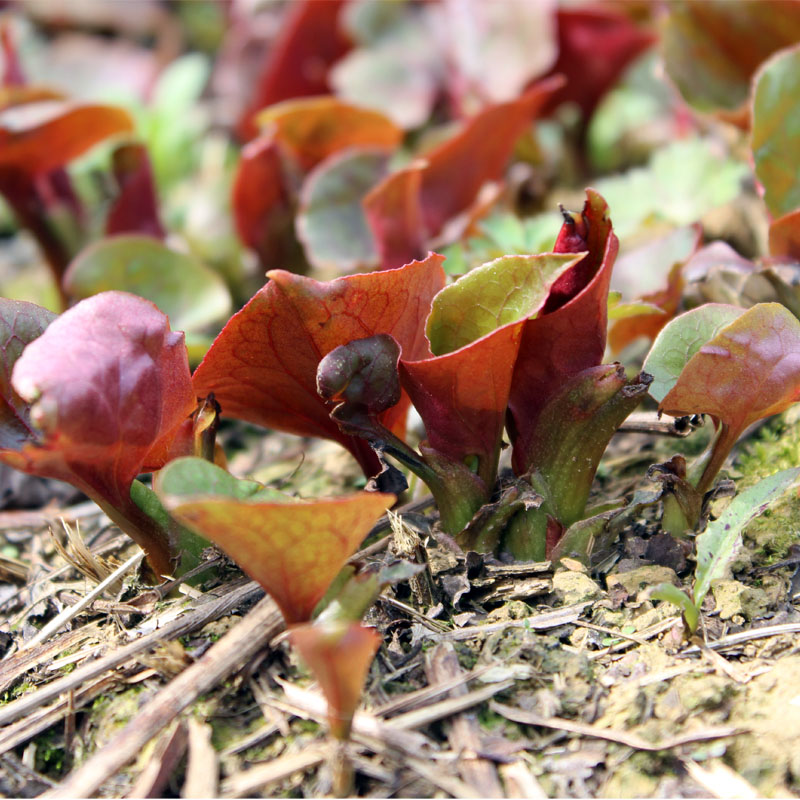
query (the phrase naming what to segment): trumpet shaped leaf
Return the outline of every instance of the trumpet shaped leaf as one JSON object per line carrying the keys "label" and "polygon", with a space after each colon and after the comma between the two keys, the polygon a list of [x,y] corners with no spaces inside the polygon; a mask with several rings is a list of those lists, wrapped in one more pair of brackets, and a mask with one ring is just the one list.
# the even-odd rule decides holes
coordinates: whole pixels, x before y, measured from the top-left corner
{"label": "trumpet shaped leaf", "polygon": [[181,524],[214,542],[266,589],[275,600],[289,625],[308,621],[315,607],[347,560],[355,551],[379,516],[395,502],[395,495],[363,492],[352,496],[293,503],[260,501],[256,496],[242,500],[226,496],[198,495],[194,497],[167,494],[163,489],[158,489],[163,504]]}
{"label": "trumpet shaped leaf", "polygon": [[369,667],[381,642],[381,635],[373,628],[368,628],[356,623],[330,623],[298,626],[289,631],[289,639],[318,681],[328,704],[328,721],[331,733],[336,739],[345,740],[349,737],[353,714],[358,706]]}
{"label": "trumpet shaped leaf", "polygon": [[[316,381],[317,368],[323,357],[342,344],[382,333],[393,336],[409,359],[421,359],[430,354],[423,328],[434,295],[443,287],[442,257],[430,254],[425,260],[412,262],[400,269],[345,277],[323,283],[281,271],[269,272],[270,281],[226,325],[194,375],[194,386],[199,397],[214,392],[224,414],[296,434],[331,438],[349,449],[370,475],[379,471],[377,459],[363,440],[343,434],[330,416],[333,404],[318,396]],[[380,422],[397,436],[404,437],[408,399],[403,396],[398,404],[380,414]]]}
{"label": "trumpet shaped leaf", "polygon": [[556,252],[589,251],[572,268],[574,274],[567,273],[556,282],[541,314],[525,323],[513,376],[509,400],[509,428],[514,449],[512,460],[515,472],[522,474],[530,469],[535,454],[530,451],[540,412],[552,395],[560,390],[570,377],[602,362],[606,340],[608,291],[612,267],[618,251],[618,241],[613,232],[607,205],[602,197],[594,190],[588,189],[586,202],[580,215],[567,215],[557,242]]}
{"label": "trumpet shaped leaf", "polygon": [[324,96],[284,101],[265,109],[257,115],[256,120],[298,164],[303,171],[309,171],[330,155],[347,148],[380,148],[390,153],[400,144],[403,136],[402,130],[383,114],[347,103],[333,96]]}

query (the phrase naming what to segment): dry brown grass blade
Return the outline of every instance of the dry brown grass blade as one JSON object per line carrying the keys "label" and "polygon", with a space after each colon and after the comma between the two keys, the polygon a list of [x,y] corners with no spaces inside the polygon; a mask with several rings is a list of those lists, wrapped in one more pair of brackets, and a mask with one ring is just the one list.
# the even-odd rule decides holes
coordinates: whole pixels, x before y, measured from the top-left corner
{"label": "dry brown grass blade", "polygon": [[192,716],[188,721],[188,755],[185,778],[180,796],[188,800],[196,798],[211,798],[219,796],[218,779],[218,758],[211,741],[212,729],[210,725]]}
{"label": "dry brown grass blade", "polygon": [[[76,522],[75,527],[70,526],[62,516],[60,521],[66,535],[67,547],[63,545],[53,526],[49,528],[51,539],[58,553],[64,560],[92,582],[97,583],[106,579],[120,564],[115,558],[107,561],[92,553],[86,546],[80,533],[80,523]],[[109,586],[109,590],[113,594],[121,587],[121,583],[116,586]]]}
{"label": "dry brown grass blade", "polygon": [[546,718],[531,712],[497,703],[493,701],[489,705],[493,711],[514,722],[564,731],[617,743],[639,750],[654,752],[671,749],[693,743],[740,735],[747,731],[731,727],[712,727],[679,736],[671,737],[655,743],[649,741],[635,734],[610,730],[555,717]]}
{"label": "dry brown grass blade", "polygon": [[320,745],[305,748],[300,752],[285,755],[263,764],[256,765],[247,770],[238,773],[223,781],[221,787],[221,796],[227,798],[250,797],[263,789],[270,784],[288,777],[296,772],[312,768],[324,762],[328,755],[329,750],[327,746]]}
{"label": "dry brown grass blade", "polygon": [[546,800],[548,796],[541,787],[539,783],[524,761],[520,759],[506,764],[499,765],[498,770],[503,780],[507,798],[528,798],[532,800]]}
{"label": "dry brown grass blade", "polygon": [[165,639],[178,638],[202,627],[209,622],[231,613],[243,602],[263,594],[263,589],[253,581],[220,597],[208,600],[157,630],[143,636],[95,661],[82,666],[65,676],[35,690],[0,708],[0,726],[6,725],[32,712],[71,689],[75,689],[108,671],[121,665]]}
{"label": "dry brown grass blade", "polygon": [[0,663],[0,693],[8,688],[23,674],[53,659],[65,650],[80,646],[86,641],[98,638],[100,633],[100,627],[96,624],[91,624],[72,631],[67,631],[51,641],[34,648],[15,653]]}
{"label": "dry brown grass blade", "polygon": [[687,759],[682,761],[690,777],[699,784],[714,798],[727,798],[731,800],[755,800],[761,795],[753,786],[721,761],[715,761],[704,767],[693,761]]}
{"label": "dry brown grass blade", "polygon": [[164,790],[173,772],[186,750],[187,744],[187,733],[185,724],[181,720],[176,720],[161,734],[147,763],[126,796],[130,798],[143,798],[164,797]]}
{"label": "dry brown grass blade", "polygon": [[[485,797],[502,797],[503,792],[494,764],[478,755],[482,749],[482,745],[478,723],[474,713],[460,712],[445,723],[445,728],[450,747],[460,755],[456,767],[462,779]],[[449,682],[463,674],[453,645],[448,642],[439,644],[427,654],[425,669],[429,684],[435,685],[439,683]],[[468,693],[463,685],[450,691],[451,698],[462,697]]]}
{"label": "dry brown grass blade", "polygon": [[283,621],[272,599],[266,596],[234,627],[210,648],[204,655],[161,690],[148,702],[123,730],[79,768],[68,776],[57,790],[41,796],[55,798],[92,797],[103,783],[134,758],[144,745],[200,696],[214,687],[218,682],[234,672],[267,645],[283,625]]}

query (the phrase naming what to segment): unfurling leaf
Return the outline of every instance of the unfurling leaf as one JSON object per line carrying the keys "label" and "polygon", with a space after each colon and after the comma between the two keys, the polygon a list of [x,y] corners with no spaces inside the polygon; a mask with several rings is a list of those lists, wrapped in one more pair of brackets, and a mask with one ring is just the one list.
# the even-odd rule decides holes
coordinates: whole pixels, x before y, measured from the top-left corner
{"label": "unfurling leaf", "polygon": [[581,214],[586,227],[586,233],[574,239],[575,221],[565,222],[560,240],[565,246],[578,247],[585,241],[588,252],[572,269],[582,280],[575,282],[567,272],[553,287],[559,289],[559,294],[546,302],[543,313],[525,323],[513,376],[509,402],[509,426],[513,448],[513,465],[517,475],[526,472],[532,458],[528,450],[542,408],[570,377],[601,363],[605,349],[607,322],[607,299],[612,267],[618,251],[618,241],[612,230],[607,204],[594,190],[588,189],[586,202]]}
{"label": "unfurling leaf", "polygon": [[367,672],[382,639],[376,629],[364,627],[357,623],[329,623],[325,625],[314,624],[295,627],[289,633],[290,642],[298,651],[316,678],[328,703],[328,721],[331,733],[336,739],[346,740],[349,736],[353,715],[360,700]]}
{"label": "unfurling leaf", "polygon": [[[200,493],[192,498],[186,494],[170,495],[159,479],[157,490],[165,506],[179,522],[215,543],[266,589],[275,600],[289,625],[307,621],[339,571],[354,552],[379,516],[395,502],[395,495],[363,492],[352,496],[291,503],[260,500],[258,494],[242,499]],[[228,488],[221,485],[221,489],[230,495]]]}
{"label": "unfurling leaf", "polygon": [[106,222],[106,234],[110,236],[134,233],[148,235],[160,239],[164,238],[165,232],[159,218],[158,200],[153,172],[147,149],[143,144],[128,143],[115,148],[112,154],[112,170],[117,186],[118,193],[109,210]]}

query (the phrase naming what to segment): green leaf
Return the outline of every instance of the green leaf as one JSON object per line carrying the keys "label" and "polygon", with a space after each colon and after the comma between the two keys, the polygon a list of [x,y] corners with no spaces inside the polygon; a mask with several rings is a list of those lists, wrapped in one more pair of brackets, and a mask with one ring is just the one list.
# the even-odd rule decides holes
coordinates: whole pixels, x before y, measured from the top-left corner
{"label": "green leaf", "polygon": [[208,57],[200,53],[188,53],[174,60],[163,70],[154,88],[152,103],[154,107],[172,116],[192,107],[201,96],[210,75],[210,65]]}
{"label": "green leaf", "polygon": [[603,195],[614,212],[614,230],[621,239],[628,237],[652,219],[662,220],[677,226],[696,222],[708,212],[735,199],[741,191],[741,184],[747,173],[747,167],[743,164],[721,156],[711,141],[688,137],[657,150],[646,167],[634,168],[621,175],[606,178],[596,182],[597,191]]}
{"label": "green leaf", "polygon": [[122,290],[148,299],[169,316],[171,325],[175,330],[196,331],[212,323],[225,319],[231,311],[231,298],[223,279],[216,273],[191,256],[171,250],[156,239],[138,235],[126,235],[103,239],[84,249],[71,264],[64,278],[65,290],[74,298],[83,299],[108,290]]}
{"label": "green leaf", "polygon": [[688,361],[707,342],[718,334],[724,328],[744,313],[744,309],[722,304],[706,304],[677,317],[665,326],[657,337],[642,369],[654,377],[649,390],[650,395],[660,403],[676,383],[681,372]]}
{"label": "green leaf", "polygon": [[226,497],[236,499],[269,502],[290,502],[295,499],[283,493],[252,480],[238,479],[225,470],[205,459],[191,456],[173,460],[158,473],[156,481],[159,494],[175,499],[183,497],[196,497],[200,495]]}
{"label": "green leaf", "polygon": [[740,546],[742,532],[749,522],[762,514],[770,504],[779,498],[800,479],[800,468],[792,468],[775,473],[737,495],[718,519],[710,522],[705,531],[696,538],[697,555],[696,578],[693,595],[695,604],[699,608],[713,581],[722,578]]}
{"label": "green leaf", "polygon": [[363,198],[383,176],[386,170],[387,156],[385,152],[364,149],[346,151],[334,155],[321,162],[308,176],[301,192],[300,209],[296,219],[297,234],[304,246],[307,258],[316,267],[342,273],[369,269],[378,263],[377,245],[368,225],[362,204]]}
{"label": "green leaf", "polygon": [[764,200],[771,214],[778,217],[800,207],[800,155],[797,144],[800,133],[800,46],[780,52],[768,61],[757,74],[754,87],[752,115],[752,137],[751,142],[756,174],[764,187]]}
{"label": "green leaf", "polygon": [[681,611],[687,627],[692,634],[697,630],[699,619],[699,608],[686,593],[672,584],[668,583],[661,583],[650,592],[650,598],[667,601],[678,607]]}
{"label": "green leaf", "polygon": [[546,302],[551,287],[558,277],[584,257],[585,253],[554,254],[550,253],[532,256],[505,256],[475,269],[435,296],[427,325],[427,332],[434,355],[441,355],[452,352],[471,343],[504,325],[534,316]]}

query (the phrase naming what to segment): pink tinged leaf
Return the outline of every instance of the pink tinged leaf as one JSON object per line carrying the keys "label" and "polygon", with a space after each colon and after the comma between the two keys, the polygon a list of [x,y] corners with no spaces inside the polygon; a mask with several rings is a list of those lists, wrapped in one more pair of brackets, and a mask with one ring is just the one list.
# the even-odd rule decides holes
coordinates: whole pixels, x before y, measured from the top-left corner
{"label": "pink tinged leaf", "polygon": [[[525,323],[511,387],[509,402],[510,415],[508,423],[514,449],[512,463],[517,475],[526,472],[531,463],[530,443],[542,408],[569,378],[586,369],[600,364],[605,350],[607,322],[607,300],[612,267],[618,251],[618,241],[612,230],[607,204],[597,192],[588,188],[586,201],[581,216],[588,229],[573,246],[585,241],[589,252],[572,268],[587,282],[571,285],[572,297],[562,295],[557,298],[557,308],[551,311],[549,298],[542,315]],[[564,224],[571,232],[575,221]],[[565,275],[555,285],[566,279]]]}
{"label": "pink tinged leaf", "polygon": [[[30,419],[36,431],[36,441],[24,445],[19,451],[3,453],[3,458],[14,467],[30,473],[65,480],[83,490],[104,507],[132,517],[140,516],[130,497],[130,485],[154,452],[166,451],[195,407],[183,334],[170,332],[168,318],[145,299],[119,292],[105,292],[78,304],[53,321],[45,332],[26,347],[12,371],[12,387],[30,407]],[[139,529],[123,528],[144,547],[156,572],[169,571],[168,543],[155,541]]]}
{"label": "pink tinged leaf", "polygon": [[493,485],[514,366],[525,320],[541,310],[554,283],[581,260],[581,255],[544,255],[533,256],[506,256],[475,269],[436,296],[427,325],[427,334],[435,357],[419,360],[404,357],[401,363],[401,380],[423,420],[430,445],[451,459],[462,463],[469,457],[478,457],[480,475],[489,486]]}
{"label": "pink tinged leaf", "polygon": [[[797,178],[800,171],[800,157],[797,150],[797,142],[800,133],[800,45],[780,52],[766,62],[755,76],[753,85],[751,146],[756,176],[763,186],[765,203],[771,215],[778,217],[788,214],[800,208],[800,190]],[[800,8],[797,8],[798,35],[800,36]]]}
{"label": "pink tinged leaf", "polygon": [[423,172],[420,200],[423,218],[428,236],[434,236],[440,232],[447,221],[469,208],[485,183],[497,180],[501,177],[512,155],[515,143],[540,113],[548,99],[563,83],[563,79],[557,76],[537,83],[517,100],[492,106],[477,114],[467,122],[462,131],[426,155],[427,167]]}
{"label": "pink tinged leaf", "polygon": [[367,221],[376,243],[382,269],[393,269],[422,257],[425,251],[425,234],[420,202],[421,196],[422,177],[427,163],[421,161],[389,174],[366,195],[362,202]]}
{"label": "pink tinged leaf", "polygon": [[296,503],[264,502],[205,496],[194,498],[162,496],[168,510],[182,524],[217,544],[272,596],[289,625],[309,620],[315,607],[347,560],[356,550],[380,515],[395,502],[395,495],[362,492],[351,496]]}
{"label": "pink tinged leaf", "polygon": [[367,673],[381,642],[381,635],[373,628],[364,627],[357,623],[340,624],[306,625],[293,628],[289,634],[290,642],[298,651],[319,683],[328,704],[328,721],[331,733],[336,739],[346,740],[349,736],[353,716],[361,697]]}
{"label": "pink tinged leaf", "polygon": [[676,383],[659,405],[661,411],[676,416],[697,413],[707,413],[728,427],[734,440],[755,421],[783,411],[800,398],[800,322],[783,306],[776,303],[757,304],[742,314],[703,345],[687,362]]}
{"label": "pink tinged leaf", "polygon": [[[350,450],[369,475],[378,471],[377,459],[363,440],[344,435],[329,415],[334,405],[318,396],[316,384],[317,367],[324,356],[340,345],[380,333],[392,335],[412,360],[430,355],[423,328],[433,297],[444,286],[443,257],[431,254],[425,260],[411,263],[399,269],[346,277],[323,283],[281,271],[269,272],[270,281],[223,329],[194,375],[194,387],[199,397],[214,392],[223,414],[296,434],[334,439]],[[403,439],[409,400],[404,396],[399,403],[381,414],[378,421]]]}
{"label": "pink tinged leaf", "polygon": [[565,102],[575,102],[581,109],[586,123],[602,97],[615,85],[628,65],[656,41],[654,35],[640,29],[625,15],[609,8],[562,8],[557,11],[558,39],[559,54],[551,74],[566,76],[566,84],[547,101],[547,112]]}
{"label": "pink tinged leaf", "polygon": [[687,102],[702,111],[721,110],[738,116],[744,109],[751,89],[751,78],[761,63],[778,50],[795,44],[800,38],[800,6],[780,0],[741,0],[737,2],[690,2],[682,1],[670,3],[663,35],[662,45],[667,73],[677,85]]}
{"label": "pink tinged leaf", "polygon": [[160,239],[164,239],[165,233],[159,217],[157,196],[151,164],[146,147],[141,144],[127,144],[117,147],[112,154],[112,172],[117,185],[118,194],[112,203],[106,221],[106,234],[137,233],[148,235]]}
{"label": "pink tinged leaf", "polygon": [[306,173],[326,158],[341,150],[352,148],[362,148],[381,149],[391,154],[400,144],[403,137],[403,131],[384,115],[376,111],[352,105],[332,96],[326,96],[283,102],[261,111],[255,120],[283,149],[297,164]]}
{"label": "pink tinged leaf", "polygon": [[350,49],[350,43],[340,26],[340,12],[345,4],[344,0],[297,0],[289,6],[280,32],[269,53],[257,82],[250,105],[239,121],[237,131],[241,139],[246,140],[258,134],[254,116],[261,109],[283,100],[329,93],[328,69]]}
{"label": "pink tinged leaf", "polygon": [[256,252],[262,265],[267,269],[290,265],[301,259],[300,248],[294,233],[294,202],[284,171],[280,149],[274,139],[265,136],[250,142],[242,151],[233,182],[232,197],[233,214],[237,232],[242,241]]}
{"label": "pink tinged leaf", "polygon": [[40,336],[56,316],[48,310],[31,303],[0,298],[0,399],[0,451],[19,451],[27,442],[35,440],[35,434],[30,419],[30,407],[17,393],[11,383],[11,374],[13,367],[27,345]]}

